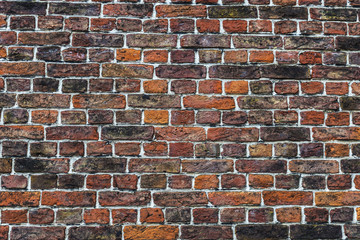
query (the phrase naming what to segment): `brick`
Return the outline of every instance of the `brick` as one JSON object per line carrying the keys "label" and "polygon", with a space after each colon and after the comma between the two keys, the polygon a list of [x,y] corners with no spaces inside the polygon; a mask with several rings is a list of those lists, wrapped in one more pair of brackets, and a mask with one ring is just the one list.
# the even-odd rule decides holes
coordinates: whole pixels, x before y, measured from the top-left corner
{"label": "brick", "polygon": [[136,175],[116,175],[118,176],[114,176],[114,187],[121,189],[127,189],[136,190],[137,186],[138,178]]}
{"label": "brick", "polygon": [[206,6],[201,6],[177,5],[160,5],[155,7],[157,17],[205,17],[206,15]]}
{"label": "brick", "polygon": [[130,34],[128,35],[127,36],[127,43],[129,47],[134,47],[153,48],[176,47],[177,37],[176,35],[165,35],[145,34]]}
{"label": "brick", "polygon": [[74,239],[80,238],[84,237],[90,239],[94,239],[99,238],[103,236],[107,236],[108,239],[114,240],[119,238],[120,237],[121,239],[122,234],[121,227],[117,226],[91,226],[93,227],[87,226],[81,226],[79,227],[71,227],[69,230],[69,238]]}
{"label": "brick", "polygon": [[14,125],[10,126],[0,126],[0,138],[3,139],[7,138],[12,139],[27,139],[40,140],[44,138],[44,128],[41,126],[21,126]]}
{"label": "brick", "polygon": [[180,42],[181,46],[186,48],[190,47],[201,48],[230,48],[230,43],[231,39],[230,36],[222,35],[185,35],[180,38]]}
{"label": "brick", "polygon": [[211,203],[216,206],[231,205],[229,206],[248,205],[260,205],[260,202],[261,198],[259,193],[257,192],[210,192],[208,196]]}
{"label": "brick", "polygon": [[74,174],[71,174],[67,175],[63,175],[59,176],[58,182],[58,186],[59,188],[68,189],[75,189],[82,188],[84,184],[84,176]]}
{"label": "brick", "polygon": [[315,225],[292,225],[290,228],[290,236],[293,238],[299,238],[310,235],[315,237],[316,238],[324,238],[335,239],[341,237],[341,233],[340,226],[328,225],[319,225],[321,226]]}
{"label": "brick", "polygon": [[306,173],[313,173],[311,174],[318,173],[337,173],[339,170],[339,163],[335,161],[329,160],[291,160],[289,164],[289,170],[293,172]]}
{"label": "brick", "polygon": [[66,45],[70,43],[70,33],[66,32],[53,32],[45,33],[25,32],[21,32],[23,33],[19,33],[18,40],[19,44],[30,45]]}
{"label": "brick", "polygon": [[46,129],[46,138],[49,140],[60,140],[64,139],[75,140],[97,140],[98,136],[97,127],[73,126],[61,126],[57,127],[50,127]]}
{"label": "brick", "polygon": [[75,172],[85,172],[89,173],[104,172],[125,172],[126,164],[126,159],[122,158],[80,158],[80,159],[75,162],[74,161],[73,168]]}
{"label": "brick", "polygon": [[221,238],[226,239],[232,239],[232,230],[230,227],[224,226],[181,226],[181,237],[185,239],[217,239]]}
{"label": "brick", "polygon": [[302,7],[282,6],[273,6],[271,7],[265,6],[259,8],[259,12],[260,18],[265,19],[308,19],[308,13],[306,8]]}
{"label": "brick", "polygon": [[49,13],[52,14],[76,15],[94,16],[100,14],[100,4],[82,4],[62,3],[51,3],[49,6]]}
{"label": "brick", "polygon": [[87,31],[89,27],[89,20],[88,18],[78,17],[71,17],[65,20],[65,28],[74,31]]}
{"label": "brick", "polygon": [[121,108],[125,108],[125,97],[122,95],[89,95],[85,95],[81,94],[83,95],[75,95],[72,100],[73,102],[73,106],[76,108],[113,108],[117,109]]}
{"label": "brick", "polygon": [[354,10],[350,9],[326,9],[316,8],[312,8],[310,11],[310,15],[312,19],[319,20],[324,20],[343,21],[352,21],[356,20],[356,13]]}
{"label": "brick", "polygon": [[263,191],[264,204],[267,205],[271,206],[278,205],[312,205],[313,200],[313,196],[311,192],[297,191],[265,191],[264,193]]}
{"label": "brick", "polygon": [[135,223],[137,218],[137,210],[131,209],[114,209],[113,211],[112,209],[113,222],[116,223]]}
{"label": "brick", "polygon": [[89,209],[84,211],[84,219],[85,223],[89,224],[93,223],[104,224],[108,224],[109,222],[109,210],[105,209]]}
{"label": "brick", "polygon": [[166,221],[172,223],[190,223],[191,215],[190,208],[168,208],[167,210],[166,208],[165,217]]}
{"label": "brick", "polygon": [[26,223],[27,221],[27,210],[3,210],[1,211],[2,217],[1,215],[1,220],[3,223],[16,224]]}
{"label": "brick", "polygon": [[46,208],[38,208],[40,209],[35,209],[30,211],[29,214],[29,222],[32,224],[46,224],[53,223],[54,221],[54,212],[52,209]]}
{"label": "brick", "polygon": [[103,66],[102,75],[105,77],[115,77],[136,78],[151,78],[153,74],[153,68],[152,66],[144,65],[137,65],[133,64],[127,65],[110,63],[108,64],[104,64]]}
{"label": "brick", "polygon": [[299,223],[301,220],[301,209],[297,207],[293,207],[291,208],[280,208],[276,209],[277,220],[282,223],[287,223],[285,222],[293,223],[291,222],[297,223],[295,222]]}
{"label": "brick", "polygon": [[9,176],[2,176],[1,181],[2,187],[6,188],[7,189],[25,189],[27,186],[28,180],[25,176],[21,175],[11,175]]}
{"label": "brick", "polygon": [[122,47],[124,42],[123,39],[123,35],[119,34],[110,34],[90,33],[77,33],[73,35],[72,43],[73,45],[74,46],[91,47],[95,46],[100,47]]}
{"label": "brick", "polygon": [[25,158],[21,158],[15,160],[14,168],[16,172],[35,173],[40,173],[44,172],[53,173],[65,173],[69,171],[69,160],[64,158],[63,160],[62,158],[47,160],[49,159],[43,159]]}
{"label": "brick", "polygon": [[237,33],[246,32],[247,30],[247,21],[241,20],[224,20],[223,23],[223,27],[226,32],[231,33]]}
{"label": "brick", "polygon": [[156,192],[158,193],[154,193],[153,197],[155,204],[159,206],[176,207],[206,205],[208,202],[206,195],[204,192]]}
{"label": "brick", "polygon": [[53,206],[95,206],[95,193],[93,192],[78,192],[74,191],[72,192],[43,192],[42,195],[42,205]]}
{"label": "brick", "polygon": [[215,78],[236,79],[240,79],[238,78],[245,79],[255,79],[260,78],[260,72],[258,67],[252,66],[243,66],[223,65],[219,65],[217,66],[211,66],[209,70],[209,74],[211,78]]}
{"label": "brick", "polygon": [[34,207],[38,206],[40,201],[40,192],[34,192],[36,191],[30,192],[15,192],[3,191],[0,195],[0,206],[5,207],[23,206]]}
{"label": "brick", "polygon": [[112,191],[110,192],[101,192],[99,195],[99,202],[101,206],[138,206],[147,205],[150,201],[150,192],[142,191],[138,191],[134,193]]}
{"label": "brick", "polygon": [[236,169],[240,172],[247,173],[252,173],[250,172],[257,173],[285,173],[286,171],[286,161],[282,160],[269,160],[265,161],[259,160],[238,160],[235,165]]}
{"label": "brick", "polygon": [[256,8],[252,7],[247,7],[243,6],[239,7],[229,6],[216,6],[212,7],[208,7],[208,16],[211,18],[255,18],[257,17],[257,13]]}
{"label": "brick", "polygon": [[88,176],[86,184],[87,188],[92,189],[101,189],[110,188],[111,186],[111,176],[109,175],[92,175]]}
{"label": "brick", "polygon": [[258,140],[259,133],[257,128],[236,128],[238,129],[230,128],[209,128],[208,131],[207,139],[211,141],[243,141],[247,142],[256,141]]}
{"label": "brick", "polygon": [[194,26],[195,21],[191,19],[185,19],[187,18],[180,19],[176,18],[174,19],[170,19],[170,26],[171,32],[178,33],[185,33],[194,32],[195,27]]}
{"label": "brick", "polygon": [[179,173],[180,171],[180,160],[178,159],[158,159],[144,158],[142,159],[131,159],[128,167],[130,172],[134,172],[155,173],[166,172],[171,173]]}
{"label": "brick", "polygon": [[183,99],[184,105],[186,108],[207,109],[207,108],[212,109],[212,108],[219,109],[231,109],[235,108],[234,98],[230,97],[217,97],[197,96],[187,96]]}
{"label": "brick", "polygon": [[40,62],[2,62],[0,65],[0,71],[1,75],[8,76],[12,76],[16,75],[21,76],[44,76],[45,74],[45,64]]}
{"label": "brick", "polygon": [[147,175],[142,175],[141,178],[140,184],[142,188],[157,189],[162,189],[166,188],[167,179],[165,174],[149,174]]}
{"label": "brick", "polygon": [[26,15],[28,14],[45,15],[46,11],[47,5],[46,3],[34,2],[2,2],[0,5],[1,13],[6,14]]}
{"label": "brick", "polygon": [[105,18],[93,18],[95,19],[91,19],[91,25],[90,30],[95,31],[110,31],[114,29],[115,29],[116,20],[113,18],[109,19]]}
{"label": "brick", "polygon": [[19,227],[15,227],[12,229],[10,237],[13,239],[21,239],[30,240],[33,236],[37,236],[37,238],[44,238],[42,239],[48,238],[61,239],[65,238],[65,227],[37,227],[17,226]]}
{"label": "brick", "polygon": [[310,129],[306,128],[286,127],[262,127],[260,130],[260,138],[266,141],[279,141],[288,140],[295,141],[310,140]]}
{"label": "brick", "polygon": [[103,139],[114,140],[136,140],[138,139],[149,140],[153,138],[154,131],[153,127],[137,126],[124,127],[120,126],[110,126],[102,128],[101,138]]}
{"label": "brick", "polygon": [[179,230],[177,226],[165,225],[160,225],[156,226],[126,226],[123,231],[124,231],[124,235],[125,239],[138,239],[151,238],[155,238],[159,237],[162,239],[170,240],[173,239],[177,239],[179,235]]}
{"label": "brick", "polygon": [[49,76],[56,77],[69,77],[73,76],[80,77],[95,76],[99,76],[99,65],[97,64],[47,64],[47,69]]}
{"label": "brick", "polygon": [[150,51],[145,51],[143,52],[144,56],[144,62],[157,63],[157,62],[162,63],[166,63],[168,59],[168,51],[164,50],[148,50]]}
{"label": "brick", "polygon": [[243,109],[268,109],[270,108],[283,109],[287,108],[287,103],[286,98],[281,96],[271,97],[261,97],[249,96],[245,96],[243,97],[239,97],[237,100],[239,107]]}

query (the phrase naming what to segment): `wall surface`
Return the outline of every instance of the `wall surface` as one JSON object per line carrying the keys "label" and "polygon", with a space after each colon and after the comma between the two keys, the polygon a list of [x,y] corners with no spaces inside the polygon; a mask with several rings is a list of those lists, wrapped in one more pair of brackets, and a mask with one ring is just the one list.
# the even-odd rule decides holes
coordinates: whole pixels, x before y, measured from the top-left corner
{"label": "wall surface", "polygon": [[47,239],[268,239],[333,239],[360,238],[360,160],[360,45],[359,0],[118,0],[81,0],[55,1],[0,1],[0,8],[0,167],[1,177],[0,200],[0,239]]}

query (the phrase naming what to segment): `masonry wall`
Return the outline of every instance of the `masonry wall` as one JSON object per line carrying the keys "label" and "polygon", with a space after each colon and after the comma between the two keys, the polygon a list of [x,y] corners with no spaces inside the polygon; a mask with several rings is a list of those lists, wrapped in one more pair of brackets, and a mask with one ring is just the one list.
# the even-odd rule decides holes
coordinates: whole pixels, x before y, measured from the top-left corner
{"label": "masonry wall", "polygon": [[360,238],[360,174],[360,82],[360,45],[359,0],[143,0],[113,1],[109,0],[75,1],[0,1],[0,104],[1,110],[0,133],[1,210],[0,239],[266,239],[333,239]]}

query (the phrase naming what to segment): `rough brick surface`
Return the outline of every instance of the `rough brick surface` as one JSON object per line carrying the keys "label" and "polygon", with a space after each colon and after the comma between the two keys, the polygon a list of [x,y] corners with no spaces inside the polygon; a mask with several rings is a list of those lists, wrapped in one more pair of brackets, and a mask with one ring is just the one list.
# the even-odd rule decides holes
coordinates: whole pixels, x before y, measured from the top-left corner
{"label": "rough brick surface", "polygon": [[360,239],[360,50],[360,0],[57,0],[0,0],[0,239],[36,240],[41,239],[119,239],[124,240],[205,239]]}

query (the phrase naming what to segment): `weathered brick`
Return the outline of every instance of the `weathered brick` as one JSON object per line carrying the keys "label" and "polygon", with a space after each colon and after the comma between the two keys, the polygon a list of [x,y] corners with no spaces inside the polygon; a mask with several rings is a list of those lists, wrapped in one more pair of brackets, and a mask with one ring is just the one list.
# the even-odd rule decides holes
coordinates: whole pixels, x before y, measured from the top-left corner
{"label": "weathered brick", "polygon": [[223,65],[219,65],[215,66],[211,66],[209,70],[209,76],[212,78],[216,78],[235,79],[256,79],[260,78],[260,70],[258,67],[254,66],[243,66]]}
{"label": "weathered brick", "polygon": [[176,78],[174,79],[183,78],[200,79],[205,77],[206,73],[206,70],[204,66],[183,65],[161,65],[156,68],[156,76],[157,76],[161,78]]}
{"label": "weathered brick", "polygon": [[186,5],[160,5],[155,8],[157,17],[206,17],[206,13],[207,11],[206,6],[202,6],[200,5],[196,6]]}
{"label": "weathered brick", "polygon": [[179,96],[155,95],[136,94],[138,95],[128,95],[128,105],[132,107],[155,108],[180,108],[180,106],[181,100]]}
{"label": "weathered brick", "polygon": [[151,78],[153,74],[153,66],[145,65],[137,65],[133,64],[127,65],[110,63],[108,64],[104,64],[103,66],[102,75],[105,77],[115,77],[136,78]]}
{"label": "weathered brick", "polygon": [[99,202],[101,206],[138,206],[147,205],[150,201],[150,192],[144,191],[139,191],[132,193],[122,192],[112,191],[110,192],[101,192],[99,195]]}
{"label": "weathered brick", "polygon": [[11,239],[20,239],[29,240],[36,236],[36,238],[43,239],[49,238],[58,239],[64,239],[65,237],[65,227],[34,227],[20,226],[18,227],[14,227],[12,230],[10,235]]}
{"label": "weathered brick", "polygon": [[176,207],[192,206],[196,206],[207,205],[208,201],[205,193],[203,192],[156,192],[158,193],[154,193],[153,198],[155,204],[159,206]]}
{"label": "weathered brick", "polygon": [[231,38],[230,36],[222,35],[186,35],[181,37],[180,42],[181,46],[187,48],[187,47],[198,48],[230,48],[230,44]]}
{"label": "weathered brick", "polygon": [[87,226],[82,226],[78,227],[71,227],[69,230],[69,238],[72,239],[86,238],[87,239],[96,239],[105,236],[110,240],[114,240],[118,239],[122,237],[122,231],[121,226],[91,226],[93,227]]}
{"label": "weathered brick", "polygon": [[149,158],[135,159],[135,158],[130,160],[129,165],[128,167],[130,172],[134,172],[155,173],[166,172],[171,173],[179,173],[180,171],[180,160],[178,159],[155,159]]}
{"label": "weathered brick", "polygon": [[240,225],[236,226],[235,231],[236,236],[240,239],[244,238],[244,239],[248,238],[263,239],[261,238],[278,239],[286,239],[288,236],[288,226],[271,224],[262,224],[258,225]]}
{"label": "weathered brick", "polygon": [[181,237],[185,239],[213,239],[211,240],[223,238],[224,239],[233,239],[233,232],[231,228],[227,226],[181,226]]}
{"label": "weathered brick", "polygon": [[122,158],[81,158],[73,163],[73,171],[78,172],[96,173],[97,172],[125,172],[126,166],[126,159]]}
{"label": "weathered brick", "polygon": [[45,74],[45,64],[40,62],[1,62],[0,65],[0,74],[4,76],[16,76],[14,75],[21,76],[44,76]]}
{"label": "weathered brick", "polygon": [[164,35],[144,34],[130,34],[128,35],[127,36],[127,42],[128,46],[133,47],[153,48],[176,47],[177,37],[176,35]]}
{"label": "weathered brick", "polygon": [[30,192],[16,192],[4,191],[0,193],[0,206],[5,207],[24,206],[31,207],[35,207],[39,205],[40,201],[40,192],[34,192],[36,191]]}
{"label": "weathered brick", "polygon": [[208,8],[208,16],[211,18],[256,18],[257,16],[257,12],[255,7],[241,6],[212,6]]}

